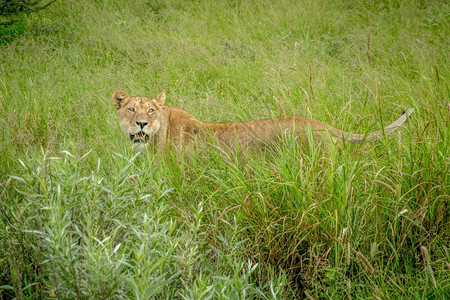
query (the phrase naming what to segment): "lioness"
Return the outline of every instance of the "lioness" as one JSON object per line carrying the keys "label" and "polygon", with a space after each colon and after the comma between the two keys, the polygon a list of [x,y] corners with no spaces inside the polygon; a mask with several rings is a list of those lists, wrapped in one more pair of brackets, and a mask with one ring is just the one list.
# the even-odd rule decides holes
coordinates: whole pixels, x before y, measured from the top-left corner
{"label": "lioness", "polygon": [[[353,134],[342,131],[322,122],[309,118],[294,116],[282,116],[277,118],[242,122],[218,123],[203,122],[198,120],[192,115],[180,108],[164,106],[166,95],[163,91],[153,99],[146,97],[130,97],[126,92],[118,90],[113,94],[112,99],[116,107],[119,116],[121,128],[134,143],[151,143],[164,152],[169,145],[181,147],[199,138],[204,140],[211,137],[221,145],[230,146],[237,142],[241,146],[247,148],[266,144],[287,133],[295,134],[295,136],[307,139],[307,131],[311,131],[316,139],[329,138],[354,143],[358,143],[380,139],[383,135],[383,131],[379,130],[368,134]],[[412,113],[414,109],[410,108],[403,113],[397,120],[384,128],[384,134],[388,135],[398,128]]]}

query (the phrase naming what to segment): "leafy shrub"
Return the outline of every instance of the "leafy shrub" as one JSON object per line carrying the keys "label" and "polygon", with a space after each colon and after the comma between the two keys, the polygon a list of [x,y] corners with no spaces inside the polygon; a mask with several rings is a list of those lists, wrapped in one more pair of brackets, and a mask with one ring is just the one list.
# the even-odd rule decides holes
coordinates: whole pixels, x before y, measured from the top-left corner
{"label": "leafy shrub", "polygon": [[57,0],[0,0],[0,24],[5,26],[10,25],[19,20],[25,15],[44,9]]}

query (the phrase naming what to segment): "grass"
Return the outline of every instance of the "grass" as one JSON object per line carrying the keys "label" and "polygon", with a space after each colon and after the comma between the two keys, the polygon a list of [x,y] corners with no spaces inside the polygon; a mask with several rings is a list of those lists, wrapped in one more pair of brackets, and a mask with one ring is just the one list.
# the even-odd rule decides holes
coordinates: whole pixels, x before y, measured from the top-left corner
{"label": "grass", "polygon": [[[187,299],[302,298],[424,298],[445,299],[450,294],[449,203],[449,19],[450,8],[445,1],[143,1],[104,1],[59,1],[12,28],[0,29],[0,125],[3,133],[0,142],[0,294],[2,298],[180,298]],[[376,143],[361,145],[332,145],[325,148],[316,143],[301,148],[288,138],[269,150],[246,153],[223,153],[212,148],[181,158],[172,155],[163,160],[157,153],[134,151],[120,129],[110,97],[119,88],[133,95],[153,96],[166,89],[169,104],[182,107],[204,121],[239,121],[288,114],[309,115],[347,131],[367,133],[393,121],[405,109],[412,106],[416,111],[401,131]]]}

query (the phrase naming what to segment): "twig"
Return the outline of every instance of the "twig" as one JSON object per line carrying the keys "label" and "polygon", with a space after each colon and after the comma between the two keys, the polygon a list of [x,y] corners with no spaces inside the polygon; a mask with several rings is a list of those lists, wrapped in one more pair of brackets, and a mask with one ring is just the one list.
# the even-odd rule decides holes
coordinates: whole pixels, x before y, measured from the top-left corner
{"label": "twig", "polygon": [[303,90],[303,91],[305,95],[305,102],[307,117],[312,118],[311,111],[310,113],[309,97],[306,91],[303,87],[300,86],[300,89]]}
{"label": "twig", "polygon": [[375,271],[375,269],[374,268],[368,260],[361,252],[357,251],[356,254],[356,255],[366,266],[372,275]]}
{"label": "twig", "polygon": [[373,181],[373,182],[378,184],[382,185],[387,188],[394,194],[396,194],[396,190],[393,187],[386,183],[382,181],[376,179],[374,180]]}
{"label": "twig", "polygon": [[284,116],[285,114],[286,116],[286,113],[283,107],[278,99],[274,96],[274,99],[278,107]]}
{"label": "twig", "polygon": [[435,288],[437,287],[437,286],[433,271],[430,264],[430,256],[428,250],[425,246],[420,246],[420,249],[422,253],[424,260],[426,264],[427,271],[429,272],[431,279],[432,282]]}
{"label": "twig", "polygon": [[19,20],[8,20],[10,21],[6,21],[0,22],[0,26],[7,26],[11,25]]}
{"label": "twig", "polygon": [[391,276],[387,275],[386,275],[389,281],[402,292],[404,293],[404,291],[396,282]]}
{"label": "twig", "polygon": [[36,11],[44,9],[53,3],[57,1],[56,0],[52,0],[50,1],[46,4],[44,6],[38,7],[37,7],[33,10]]}
{"label": "twig", "polygon": [[384,128],[384,125],[382,111],[382,104],[381,99],[380,86],[379,82],[376,82],[375,85],[375,97],[377,98],[379,107],[380,120],[381,126],[381,130],[383,137],[387,137],[386,136]]}
{"label": "twig", "polygon": [[437,65],[434,66],[434,67],[437,80],[438,84],[440,84],[440,77]]}
{"label": "twig", "polygon": [[369,65],[370,67],[372,66],[371,62],[370,53],[370,28],[368,31],[366,47],[366,53],[368,60]]}
{"label": "twig", "polygon": [[312,95],[312,97],[314,101],[315,103],[316,101],[315,94],[313,89],[312,78],[312,71],[311,64],[308,60],[309,68],[309,79],[310,87]]}
{"label": "twig", "polygon": [[309,293],[305,291],[304,293],[307,299],[310,300],[314,300],[314,299]]}

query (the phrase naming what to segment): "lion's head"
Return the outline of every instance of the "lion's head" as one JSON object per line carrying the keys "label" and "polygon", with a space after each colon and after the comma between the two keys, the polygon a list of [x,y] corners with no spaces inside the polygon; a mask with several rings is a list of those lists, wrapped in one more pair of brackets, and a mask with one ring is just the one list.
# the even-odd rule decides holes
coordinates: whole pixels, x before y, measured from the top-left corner
{"label": "lion's head", "polygon": [[120,125],[123,131],[127,134],[134,143],[144,143],[148,142],[149,138],[156,134],[160,130],[164,116],[164,102],[166,98],[165,92],[162,92],[153,99],[146,97],[130,97],[125,91],[117,91],[112,95],[112,100],[116,106],[120,121]]}

